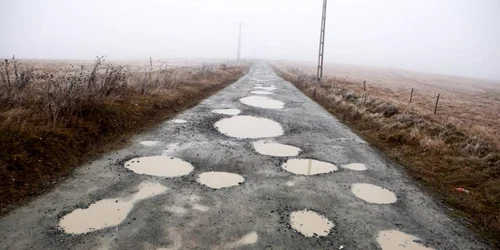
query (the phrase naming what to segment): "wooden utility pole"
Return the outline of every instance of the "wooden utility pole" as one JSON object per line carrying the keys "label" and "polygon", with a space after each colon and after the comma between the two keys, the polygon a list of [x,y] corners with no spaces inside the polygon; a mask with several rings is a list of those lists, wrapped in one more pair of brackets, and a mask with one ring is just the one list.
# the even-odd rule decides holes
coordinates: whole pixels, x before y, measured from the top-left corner
{"label": "wooden utility pole", "polygon": [[318,82],[320,82],[322,78],[323,72],[324,50],[325,31],[326,25],[326,18],[327,0],[323,0],[323,6],[321,22],[321,30],[320,35],[319,50],[318,61],[317,78]]}

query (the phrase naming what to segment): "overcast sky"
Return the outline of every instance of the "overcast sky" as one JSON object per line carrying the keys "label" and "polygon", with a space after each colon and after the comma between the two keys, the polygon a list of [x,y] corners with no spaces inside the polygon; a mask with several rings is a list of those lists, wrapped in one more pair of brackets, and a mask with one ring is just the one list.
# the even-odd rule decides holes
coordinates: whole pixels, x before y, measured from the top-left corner
{"label": "overcast sky", "polygon": [[[315,61],[317,57],[322,0],[0,0],[0,57],[9,57],[13,54],[20,58],[92,59],[97,55],[107,55],[109,59],[143,59],[148,60],[149,56],[159,59],[190,58],[235,58],[237,49],[238,23],[243,21],[242,57],[253,58]],[[500,79],[500,0],[330,0],[328,4],[327,31],[325,53],[325,62],[381,66],[484,78]]]}

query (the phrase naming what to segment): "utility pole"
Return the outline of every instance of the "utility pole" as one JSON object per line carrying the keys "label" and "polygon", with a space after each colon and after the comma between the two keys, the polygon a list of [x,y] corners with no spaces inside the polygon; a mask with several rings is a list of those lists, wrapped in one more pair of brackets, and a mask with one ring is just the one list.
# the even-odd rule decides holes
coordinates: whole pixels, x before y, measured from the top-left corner
{"label": "utility pole", "polygon": [[323,5],[321,23],[320,41],[319,46],[318,66],[317,73],[317,79],[320,83],[322,78],[323,72],[324,50],[325,31],[326,23],[326,18],[327,0],[323,0]]}
{"label": "utility pole", "polygon": [[240,21],[239,26],[239,35],[238,42],[237,57],[237,61],[241,60],[240,59],[241,51],[241,34],[242,24]]}

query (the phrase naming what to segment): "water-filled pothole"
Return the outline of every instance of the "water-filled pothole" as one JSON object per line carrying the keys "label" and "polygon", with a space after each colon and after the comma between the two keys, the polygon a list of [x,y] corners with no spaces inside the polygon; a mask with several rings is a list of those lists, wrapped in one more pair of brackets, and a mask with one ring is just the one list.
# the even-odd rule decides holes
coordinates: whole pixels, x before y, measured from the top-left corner
{"label": "water-filled pothole", "polygon": [[255,244],[258,240],[258,236],[257,232],[253,231],[245,235],[240,239],[237,241],[229,243],[226,245],[225,249],[233,249],[244,246],[249,245]]}
{"label": "water-filled pothole", "polygon": [[267,91],[262,91],[256,90],[258,91],[253,91],[249,92],[252,94],[263,95],[273,95],[274,93]]}
{"label": "water-filled pothole", "polygon": [[407,249],[416,250],[432,250],[433,248],[426,247],[420,243],[420,239],[412,235],[407,234],[397,230],[387,230],[379,232],[377,239],[377,242],[382,250],[403,250]]}
{"label": "water-filled pothole", "polygon": [[362,183],[357,183],[352,185],[351,190],[353,194],[357,197],[370,203],[381,204],[389,204],[393,203],[397,201],[396,195],[392,192],[386,189],[372,184]]}
{"label": "water-filled pothole", "polygon": [[344,165],[341,167],[348,169],[356,171],[363,171],[367,170],[367,168],[365,164],[359,163],[352,163]]}
{"label": "water-filled pothole", "polygon": [[135,173],[155,176],[168,177],[177,177],[186,175],[193,171],[194,167],[189,163],[181,159],[171,157],[167,156],[151,156],[145,157],[134,158],[128,161],[124,164],[126,168],[135,172]]}
{"label": "water-filled pothole", "polygon": [[266,109],[283,109],[285,104],[283,102],[269,98],[270,97],[260,96],[249,96],[240,99],[240,102],[247,105]]}
{"label": "water-filled pothole", "polygon": [[140,144],[146,146],[154,146],[158,144],[160,142],[156,141],[141,141]]}
{"label": "water-filled pothole", "polygon": [[91,204],[88,208],[75,210],[61,218],[59,225],[65,233],[74,234],[79,234],[91,232],[105,228],[119,225],[128,215],[133,208],[135,203],[145,199],[165,192],[167,188],[159,184],[148,183],[144,184],[141,184],[137,193],[129,197],[123,198],[109,199],[101,200],[95,203]]}
{"label": "water-filled pothole", "polygon": [[249,138],[253,139],[258,138],[264,138],[280,136],[284,133],[282,126],[278,123],[269,119],[251,116],[233,116],[233,117],[220,120],[214,124],[215,128],[222,133],[229,136],[242,139]]}
{"label": "water-filled pothole", "polygon": [[175,119],[171,121],[174,123],[179,123],[177,124],[187,123],[187,121],[183,119]]}
{"label": "water-filled pothole", "polygon": [[262,90],[267,91],[273,91],[277,89],[276,87],[272,86],[267,86],[269,87],[263,86],[256,86],[253,88]]}
{"label": "water-filled pothole", "polygon": [[228,115],[237,115],[241,113],[242,112],[238,109],[216,109],[211,111],[214,113]]}
{"label": "water-filled pothole", "polygon": [[253,143],[253,146],[256,151],[261,154],[265,155],[281,157],[285,157],[296,156],[300,153],[301,149],[298,148],[293,146],[282,144],[267,140],[261,140]]}
{"label": "water-filled pothole", "polygon": [[236,186],[244,182],[244,178],[240,175],[232,173],[224,172],[206,172],[201,174],[200,174],[197,180],[200,183],[214,189],[219,189],[229,187]]}
{"label": "water-filled pothole", "polygon": [[328,173],[333,172],[338,170],[338,167],[336,165],[326,162],[310,159],[290,159],[282,164],[282,168],[289,172],[299,175],[314,175]]}
{"label": "water-filled pothole", "polygon": [[313,211],[307,210],[302,210],[298,211],[295,211],[290,214],[290,223],[292,228],[307,237],[313,237],[325,236],[329,234],[334,225],[333,223],[323,216]]}

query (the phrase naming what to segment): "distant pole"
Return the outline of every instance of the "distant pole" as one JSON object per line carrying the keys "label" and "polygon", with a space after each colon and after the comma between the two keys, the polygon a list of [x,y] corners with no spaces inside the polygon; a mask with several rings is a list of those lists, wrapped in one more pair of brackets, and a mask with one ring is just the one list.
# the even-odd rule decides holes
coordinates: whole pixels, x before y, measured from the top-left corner
{"label": "distant pole", "polygon": [[318,82],[320,82],[322,78],[323,72],[324,46],[325,34],[326,20],[326,16],[327,0],[323,0],[323,6],[321,22],[321,28],[320,37],[319,48],[318,65],[317,74],[317,78]]}
{"label": "distant pole", "polygon": [[237,61],[240,61],[241,49],[241,34],[242,24],[240,21],[239,26],[239,35],[238,42],[237,57]]}
{"label": "distant pole", "polygon": [[412,98],[414,90],[415,89],[411,88],[410,99],[409,100],[409,104],[411,104],[412,100]]}

